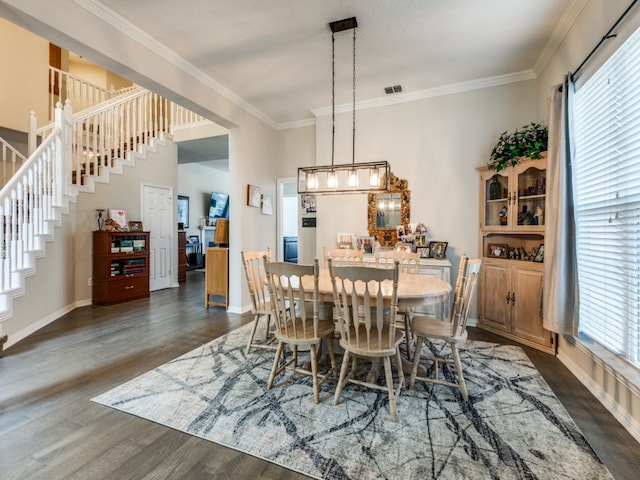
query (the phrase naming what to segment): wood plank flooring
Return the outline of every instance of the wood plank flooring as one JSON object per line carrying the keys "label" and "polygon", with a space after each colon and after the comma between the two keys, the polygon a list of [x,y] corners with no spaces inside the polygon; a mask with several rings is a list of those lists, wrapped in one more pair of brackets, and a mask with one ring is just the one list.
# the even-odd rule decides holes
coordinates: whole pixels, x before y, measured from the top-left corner
{"label": "wood plank flooring", "polygon": [[[204,309],[204,272],[189,271],[185,286],[151,293],[150,298],[108,307],[92,306],[76,309],[23,341],[6,350],[0,361],[0,479],[11,479],[161,479],[301,479],[306,477],[233,450],[90,402],[91,398],[250,321],[251,315],[228,314],[221,308]],[[636,480],[640,469],[640,446],[556,358],[528,348],[523,348],[556,393],[599,455],[617,480]],[[469,338],[502,343],[514,343],[472,327]]]}

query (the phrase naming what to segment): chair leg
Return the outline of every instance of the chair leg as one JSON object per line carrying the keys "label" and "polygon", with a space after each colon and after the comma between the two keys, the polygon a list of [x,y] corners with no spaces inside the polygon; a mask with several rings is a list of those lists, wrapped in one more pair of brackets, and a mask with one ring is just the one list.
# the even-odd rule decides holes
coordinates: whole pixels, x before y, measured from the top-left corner
{"label": "chair leg", "polygon": [[395,358],[396,362],[396,367],[398,371],[398,377],[399,381],[398,394],[403,387],[405,387],[405,378],[403,368],[402,358],[399,349],[396,352]]}
{"label": "chair leg", "polygon": [[310,358],[313,386],[314,397],[314,401],[316,404],[319,403],[319,388],[318,375],[317,356],[316,345],[312,344],[309,348],[310,354]]}
{"label": "chair leg", "polygon": [[245,353],[248,355],[250,353],[251,347],[253,343],[254,337],[257,330],[258,322],[259,324],[260,315],[256,314],[254,317],[252,330],[248,341]]}
{"label": "chair leg", "polygon": [[334,348],[333,342],[333,338],[334,337],[330,336],[326,338],[327,346],[327,347],[329,354],[331,366],[331,370],[335,378],[337,375],[337,365]]}
{"label": "chair leg", "polygon": [[343,387],[346,382],[345,378],[348,370],[349,362],[349,352],[345,351],[341,367],[339,379],[338,381],[334,398],[334,405],[338,404]]}
{"label": "chair leg", "polygon": [[396,422],[397,420],[396,395],[393,384],[393,378],[391,368],[390,357],[384,357],[383,361],[389,400],[389,407],[392,421]]}
{"label": "chair leg", "polygon": [[414,387],[418,369],[424,337],[416,336],[415,345],[415,349],[410,379],[409,386],[410,389],[413,389]]}
{"label": "chair leg", "polygon": [[270,327],[271,319],[271,315],[269,314],[264,316],[266,316],[266,326],[265,337],[265,341],[266,343],[269,339]]}
{"label": "chair leg", "polygon": [[411,339],[410,318],[410,314],[403,314],[405,330],[405,343],[407,354],[407,360],[412,361],[411,343]]}
{"label": "chair leg", "polygon": [[462,370],[462,366],[457,344],[455,342],[451,342],[451,350],[456,372],[458,379],[458,383],[462,396],[465,401],[468,401],[468,393]]}
{"label": "chair leg", "polygon": [[272,369],[269,377],[268,384],[268,389],[271,389],[273,385],[275,379],[276,373],[278,370],[278,366],[284,347],[284,342],[279,342],[276,352]]}

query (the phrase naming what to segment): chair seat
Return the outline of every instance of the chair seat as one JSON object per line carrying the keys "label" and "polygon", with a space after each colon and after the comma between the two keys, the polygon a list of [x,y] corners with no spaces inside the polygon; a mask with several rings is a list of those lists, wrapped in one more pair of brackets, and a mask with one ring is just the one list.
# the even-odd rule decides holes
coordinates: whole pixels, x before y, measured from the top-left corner
{"label": "chair seat", "polygon": [[411,329],[414,335],[422,337],[426,337],[451,341],[461,342],[467,340],[467,333],[466,328],[461,335],[453,336],[451,331],[452,327],[451,323],[430,317],[420,316],[417,315],[412,318],[411,325]]}
{"label": "chair seat", "polygon": [[396,354],[398,346],[404,339],[404,333],[396,329],[394,342],[391,347],[388,347],[389,343],[389,329],[386,329],[381,336],[379,341],[377,334],[371,336],[368,343],[365,329],[361,327],[357,344],[354,328],[350,328],[350,333],[351,343],[344,337],[340,337],[339,344],[343,349],[348,350],[357,355],[375,357],[392,356]]}
{"label": "chair seat", "polygon": [[256,304],[255,311],[252,313],[257,314],[264,315],[271,314],[272,312],[271,306],[269,302],[261,302]]}
{"label": "chair seat", "polygon": [[309,344],[310,340],[317,338],[318,342],[324,337],[331,335],[332,337],[335,327],[334,321],[318,321],[318,330],[317,337],[314,333],[313,324],[313,319],[311,318],[306,320],[305,325],[305,329],[303,329],[301,323],[297,325],[295,333],[290,320],[288,323],[288,334],[285,334],[284,329],[275,332],[276,338],[289,344]]}

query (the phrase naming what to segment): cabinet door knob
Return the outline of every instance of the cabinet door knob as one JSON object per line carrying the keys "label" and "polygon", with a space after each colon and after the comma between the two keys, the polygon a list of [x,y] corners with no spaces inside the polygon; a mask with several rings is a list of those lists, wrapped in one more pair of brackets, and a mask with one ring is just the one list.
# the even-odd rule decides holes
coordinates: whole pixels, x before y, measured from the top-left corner
{"label": "cabinet door knob", "polygon": [[511,294],[511,299],[512,305],[515,305],[516,295],[515,297],[515,292],[514,290]]}
{"label": "cabinet door knob", "polygon": [[510,293],[508,290],[506,297],[506,303],[509,304],[510,298]]}

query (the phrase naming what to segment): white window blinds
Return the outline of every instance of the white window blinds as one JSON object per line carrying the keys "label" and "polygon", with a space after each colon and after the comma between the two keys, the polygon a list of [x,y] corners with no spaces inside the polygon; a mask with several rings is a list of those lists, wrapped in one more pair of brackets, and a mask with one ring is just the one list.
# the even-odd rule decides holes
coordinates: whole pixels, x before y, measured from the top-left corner
{"label": "white window blinds", "polygon": [[577,229],[578,270],[580,286],[580,333],[586,335],[635,365],[640,367],[640,110],[640,29],[575,93],[573,106],[575,139],[574,180]]}

